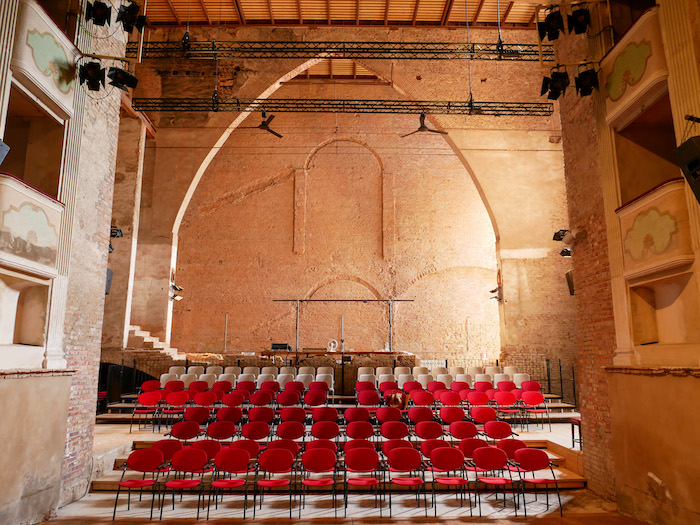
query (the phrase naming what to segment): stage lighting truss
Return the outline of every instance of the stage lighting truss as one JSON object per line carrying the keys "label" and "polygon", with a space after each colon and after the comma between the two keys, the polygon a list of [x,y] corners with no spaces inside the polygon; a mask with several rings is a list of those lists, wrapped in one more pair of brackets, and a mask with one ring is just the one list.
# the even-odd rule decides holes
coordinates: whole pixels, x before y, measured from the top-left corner
{"label": "stage lighting truss", "polygon": [[548,103],[492,102],[460,101],[413,101],[391,100],[349,100],[327,99],[257,99],[243,98],[227,99],[216,97],[215,101],[210,98],[132,98],[132,107],[138,111],[191,112],[229,111],[234,112],[305,113],[360,113],[383,114],[447,114],[501,116],[524,116],[545,117],[553,114],[553,105]]}
{"label": "stage lighting truss", "polygon": [[[255,42],[215,41],[205,42],[191,41],[187,33],[187,42],[145,42],[141,50],[141,59],[167,59],[178,58],[201,59],[236,59],[253,58],[264,59],[287,58],[336,58],[430,60],[457,60],[464,59],[485,60],[540,61],[539,44],[479,43],[367,42]],[[553,45],[542,44],[542,61],[554,62]],[[137,58],[139,54],[139,43],[128,43],[126,57]]]}

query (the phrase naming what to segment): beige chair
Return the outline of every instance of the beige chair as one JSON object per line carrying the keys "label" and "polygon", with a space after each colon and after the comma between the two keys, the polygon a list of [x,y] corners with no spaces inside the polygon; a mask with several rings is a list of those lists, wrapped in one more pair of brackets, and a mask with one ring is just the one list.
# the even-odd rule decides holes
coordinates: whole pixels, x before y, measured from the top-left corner
{"label": "beige chair", "polygon": [[483,373],[490,375],[493,379],[495,375],[501,373],[501,370],[499,366],[489,366],[485,368],[485,372]]}
{"label": "beige chair", "polygon": [[420,366],[415,366],[417,367],[413,367],[413,369],[412,373],[414,377],[418,377],[420,375],[428,374],[430,370],[426,367]]}
{"label": "beige chair", "polygon": [[477,374],[475,378],[475,382],[492,382],[492,377],[488,374]]}
{"label": "beige chair", "polygon": [[378,378],[383,375],[388,374],[392,374],[393,376],[393,369],[390,367],[377,367],[375,371],[375,374]]}
{"label": "beige chair", "polygon": [[242,373],[242,369],[240,367],[236,366],[226,366],[224,370],[224,374],[231,374],[237,376],[238,376]]}
{"label": "beige chair", "polygon": [[236,379],[236,375],[232,374],[222,374],[218,377],[218,381],[227,381],[231,382],[232,385],[235,385]]}
{"label": "beige chair", "polygon": [[179,377],[179,380],[183,381],[185,388],[189,388],[190,384],[195,381],[197,380],[197,376],[194,374],[184,374]]}
{"label": "beige chair", "polygon": [[251,374],[254,376],[256,376],[260,374],[260,368],[256,366],[247,366],[243,368],[243,374]]}
{"label": "beige chair", "polygon": [[178,378],[177,374],[171,373],[163,373],[165,374],[161,374],[160,379],[161,388],[165,388],[165,385],[170,381],[177,380]]}
{"label": "beige chair", "polygon": [[311,375],[312,377],[316,375],[315,367],[303,366],[305,367],[300,367],[298,371],[298,375]]}
{"label": "beige chair", "polygon": [[296,378],[296,381],[302,382],[304,384],[304,388],[308,390],[309,386],[314,379],[314,376],[310,374],[298,374]]}
{"label": "beige chair", "polygon": [[277,367],[275,366],[265,366],[267,367],[263,367],[260,373],[263,374],[270,374],[276,377],[278,375],[279,371]]}
{"label": "beige chair", "polygon": [[396,367],[393,372],[395,376],[395,377],[399,377],[402,375],[413,375],[410,368],[408,367]]}
{"label": "beige chair", "polygon": [[277,381],[280,385],[280,389],[283,390],[286,384],[291,381],[294,381],[295,375],[290,374],[286,373],[280,373],[277,377]]}
{"label": "beige chair", "polygon": [[211,365],[213,366],[208,366],[206,369],[206,374],[212,374],[218,377],[219,375],[223,374],[223,367],[216,365]]}
{"label": "beige chair", "polygon": [[422,385],[423,389],[426,389],[428,384],[434,380],[433,376],[430,374],[420,374],[422,375],[418,376],[417,381]]}
{"label": "beige chair", "polygon": [[253,383],[256,379],[256,375],[249,373],[243,373],[238,376],[237,380],[237,384],[242,382],[245,381],[253,381]]}
{"label": "beige chair", "polygon": [[186,367],[182,366],[171,366],[169,369],[169,373],[177,375],[178,377],[186,373]]}
{"label": "beige chair", "polygon": [[298,375],[297,374],[297,368],[293,366],[285,366],[280,368],[280,370],[279,374],[286,374],[294,376]]}
{"label": "beige chair", "polygon": [[258,389],[261,388],[262,383],[266,381],[274,381],[276,376],[270,373],[262,373],[257,376],[256,385]]}
{"label": "beige chair", "polygon": [[468,383],[467,384],[471,387],[472,387],[472,376],[468,374],[459,374],[455,376],[455,381]]}
{"label": "beige chair", "polygon": [[505,366],[503,370],[503,373],[508,374],[512,379],[514,375],[515,374],[519,373],[518,367],[514,366]]}
{"label": "beige chair", "polygon": [[513,381],[516,385],[516,387],[520,388],[522,384],[523,381],[529,381],[530,379],[530,375],[526,373],[518,373],[513,375]]}
{"label": "beige chair", "polygon": [[361,383],[365,381],[374,383],[376,386],[376,376],[372,373],[367,373],[369,374],[364,374],[360,375],[358,379]]}
{"label": "beige chair", "polygon": [[465,371],[464,367],[458,366],[454,367],[450,367],[449,370],[449,374],[455,377],[459,374],[463,374],[466,372]]}
{"label": "beige chair", "polygon": [[403,386],[406,382],[413,381],[415,380],[413,375],[409,373],[405,373],[407,374],[402,374],[398,376],[398,384],[399,388],[403,388]]}
{"label": "beige chair", "polygon": [[385,382],[395,382],[396,380],[394,375],[392,374],[383,374],[378,377],[378,385],[380,385]]}
{"label": "beige chair", "polygon": [[205,374],[200,375],[198,379],[200,381],[206,381],[210,389],[213,385],[216,380],[216,375],[212,374],[205,373]]}
{"label": "beige chair", "polygon": [[205,370],[203,366],[190,366],[187,370],[187,374],[193,374],[198,377],[199,376],[205,373]]}
{"label": "beige chair", "polygon": [[329,392],[332,393],[334,392],[334,378],[332,374],[317,374],[315,381],[320,382],[325,382],[328,386]]}
{"label": "beige chair", "polygon": [[436,377],[439,375],[444,374],[448,374],[448,370],[447,368],[442,366],[437,366],[439,367],[433,367],[430,374],[434,376],[432,377]]}
{"label": "beige chair", "polygon": [[449,389],[451,384],[453,381],[453,376],[449,374],[441,374],[437,376],[437,381],[443,382],[448,389]]}
{"label": "beige chair", "polygon": [[323,374],[328,374],[332,376],[336,375],[335,374],[335,368],[333,367],[324,366],[322,367],[318,367],[316,373],[317,376]]}
{"label": "beige chair", "polygon": [[375,369],[374,371],[374,367],[358,367],[357,373],[358,381],[362,381],[361,376],[364,375],[370,374],[374,375]]}
{"label": "beige chair", "polygon": [[471,375],[472,377],[476,377],[476,375],[484,373],[483,368],[484,367],[468,367],[467,372],[467,374]]}
{"label": "beige chair", "polygon": [[504,373],[494,374],[493,382],[494,386],[497,386],[499,382],[505,381],[509,381],[511,380],[509,375]]}

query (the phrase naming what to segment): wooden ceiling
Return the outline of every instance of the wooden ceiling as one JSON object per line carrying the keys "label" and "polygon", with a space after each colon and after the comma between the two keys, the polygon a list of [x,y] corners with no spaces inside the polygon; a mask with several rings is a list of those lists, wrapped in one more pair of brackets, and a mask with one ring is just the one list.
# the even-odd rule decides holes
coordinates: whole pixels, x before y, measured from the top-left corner
{"label": "wooden ceiling", "polygon": [[[319,26],[373,26],[462,27],[466,26],[465,1],[449,0],[147,0],[146,16],[148,25],[198,25],[202,26],[222,24],[228,25]],[[499,20],[504,28],[531,28],[535,21],[535,1],[467,0],[470,25],[474,27],[495,27]],[[138,0],[138,4],[143,7],[145,0]]]}

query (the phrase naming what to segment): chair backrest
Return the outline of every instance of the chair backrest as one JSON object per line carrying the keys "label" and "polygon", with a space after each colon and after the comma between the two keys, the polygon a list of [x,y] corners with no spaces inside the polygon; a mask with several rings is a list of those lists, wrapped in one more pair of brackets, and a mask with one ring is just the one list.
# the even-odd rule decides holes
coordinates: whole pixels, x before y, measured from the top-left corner
{"label": "chair backrest", "polygon": [[334,367],[322,366],[324,367],[318,367],[316,373],[317,375],[328,374],[334,377],[335,371]]}
{"label": "chair backrest", "polygon": [[282,389],[284,389],[289,382],[294,380],[295,376],[289,373],[280,373],[277,377],[277,381]]}
{"label": "chair backrest", "polygon": [[289,390],[294,391],[301,393],[303,392],[305,388],[306,388],[304,383],[300,381],[294,380],[290,381],[288,381],[285,385],[285,390]]}
{"label": "chair backrest", "polygon": [[280,422],[291,421],[296,421],[302,423],[306,422],[306,412],[304,408],[298,407],[284,407],[280,412]]}
{"label": "chair backrest", "polygon": [[242,373],[245,374],[252,374],[253,376],[257,376],[260,372],[260,368],[256,366],[246,366],[245,368],[244,366]]}
{"label": "chair backrest", "polygon": [[301,396],[299,392],[292,390],[285,390],[276,395],[276,401],[280,406],[287,407],[298,404],[301,400]]}
{"label": "chair backrest", "polygon": [[256,380],[256,384],[259,389],[261,385],[264,382],[268,381],[272,381],[276,378],[273,374],[265,373],[261,373],[257,376]]}
{"label": "chair backrest", "polygon": [[541,386],[539,382],[530,380],[526,380],[528,381],[523,381],[521,384],[521,388],[526,391],[541,391]]}
{"label": "chair backrest", "polygon": [[272,380],[268,380],[270,381],[265,381],[261,382],[260,387],[261,391],[268,391],[272,393],[272,394],[276,394],[280,389],[280,385],[278,381]]}
{"label": "chair backrest", "polygon": [[348,443],[345,450],[345,462],[346,466],[350,471],[363,473],[375,471],[377,468],[379,461],[379,456],[376,450],[362,446],[347,448]]}
{"label": "chair backrest", "polygon": [[474,384],[474,389],[478,391],[485,392],[494,388],[490,381],[481,381],[477,380]]}
{"label": "chair backrest", "polygon": [[519,370],[517,366],[504,366],[503,371],[503,373],[508,374],[511,378],[512,380],[513,375],[519,372]]}
{"label": "chair backrest", "polygon": [[148,448],[146,449],[136,450],[130,453],[129,457],[127,459],[127,467],[131,470],[146,473],[151,472],[155,472],[163,463],[165,461],[163,452],[153,448]]}
{"label": "chair backrest", "polygon": [[290,374],[288,375],[296,376],[297,372],[297,368],[293,366],[284,366],[280,368],[279,375],[284,374]]}
{"label": "chair backrest", "polygon": [[481,447],[474,450],[472,457],[476,466],[488,471],[495,470],[500,470],[505,468],[508,459],[506,454],[503,450],[493,447]]}
{"label": "chair backrest", "polygon": [[333,407],[318,407],[313,409],[312,414],[312,419],[314,422],[325,421],[338,422],[338,410]]}
{"label": "chair backrest", "polygon": [[386,457],[389,452],[397,448],[412,449],[413,445],[409,441],[402,439],[390,439],[383,442],[381,448],[382,448],[382,452]]}
{"label": "chair backrest", "polygon": [[451,390],[458,393],[464,390],[469,390],[469,384],[463,381],[453,381],[450,386]]}
{"label": "chair backrest", "polygon": [[216,392],[212,391],[205,391],[203,392],[198,392],[194,397],[194,403],[199,406],[206,407],[212,407],[217,400]]}
{"label": "chair backrest", "polygon": [[475,382],[492,382],[492,376],[489,374],[482,373],[484,374],[477,374],[475,377]]}
{"label": "chair backrest", "polygon": [[[381,384],[391,382],[395,382],[395,376],[391,373],[387,374],[382,374],[378,376],[378,382],[381,390]],[[395,386],[398,387],[398,384]]]}
{"label": "chair backrest", "polygon": [[429,421],[433,420],[433,413],[432,409],[426,406],[415,406],[409,408],[407,412],[408,417],[412,424],[417,424],[423,422]]}
{"label": "chair backrest", "polygon": [[181,421],[174,424],[170,431],[171,436],[179,440],[187,440],[192,439],[197,436],[200,432],[200,427],[198,422],[194,421]]}
{"label": "chair backrest", "polygon": [[268,448],[261,453],[258,459],[258,465],[261,470],[272,473],[282,473],[291,472],[294,461],[294,455],[288,449],[282,448]]}
{"label": "chair backrest", "polygon": [[449,372],[448,373],[454,377],[455,377],[459,374],[463,374],[466,372],[465,371],[464,367],[458,366],[454,366],[449,368]]}
{"label": "chair backrest", "polygon": [[212,374],[218,377],[220,375],[223,373],[223,367],[218,365],[211,365],[206,368],[206,374]]}
{"label": "chair backrest", "polygon": [[536,406],[544,404],[544,397],[542,393],[538,391],[523,391],[521,399],[524,404],[530,406]]}
{"label": "chair backrest", "polygon": [[439,448],[451,448],[451,444],[443,439],[426,439],[420,443],[420,451],[426,458],[430,458],[432,451]]}
{"label": "chair backrest", "polygon": [[401,421],[401,412],[398,408],[389,406],[383,406],[378,408],[376,412],[376,418],[380,424],[389,421]]}
{"label": "chair backrest", "polygon": [[446,386],[444,382],[436,380],[432,380],[434,381],[430,381],[427,385],[427,389],[431,392],[434,393],[441,390],[445,390]]}
{"label": "chair backrest", "polygon": [[367,421],[353,421],[348,423],[346,427],[346,434],[349,439],[367,439],[371,438],[374,434],[374,426]]}
{"label": "chair backrest", "polygon": [[507,380],[509,381],[499,381],[497,384],[497,388],[502,391],[509,392],[516,389],[516,386],[514,382]]}
{"label": "chair backrest", "polygon": [[312,375],[310,376],[315,376],[316,372],[315,367],[305,366],[303,367],[299,367],[298,371],[298,375],[305,374]]}
{"label": "chair backrest", "polygon": [[224,395],[222,399],[223,404],[230,407],[237,407],[241,405],[246,399],[245,395],[239,391],[233,391]]}
{"label": "chair backrest", "polygon": [[357,376],[359,381],[362,381],[361,376],[363,375],[370,374],[374,375],[375,372],[374,367],[368,367],[364,366],[362,367],[358,367],[357,372]]}
{"label": "chair backrest", "polygon": [[144,392],[151,392],[157,390],[161,388],[161,381],[157,380],[147,380],[142,383],[141,387],[141,391]]}
{"label": "chair backrest", "polygon": [[268,405],[271,403],[274,397],[272,392],[264,390],[259,390],[252,393],[249,398],[249,403],[255,406],[260,407]]}
{"label": "chair backrest", "polygon": [[216,413],[216,417],[217,421],[229,421],[235,424],[240,422],[242,418],[242,409],[239,407],[223,407],[218,409]]}
{"label": "chair backrest", "polygon": [[475,406],[484,406],[488,404],[489,400],[488,395],[484,392],[473,390],[475,391],[468,391],[467,396],[467,400],[470,405]]}
{"label": "chair backrest", "polygon": [[[170,373],[160,374],[159,387],[157,388],[165,388],[167,383],[178,380],[178,376],[175,374]],[[143,388],[142,386],[142,390],[143,392]]]}
{"label": "chair backrest", "polygon": [[242,436],[247,439],[256,440],[260,440],[268,437],[270,432],[270,428],[269,424],[263,421],[250,421],[242,426],[241,431]]}
{"label": "chair backrest", "polygon": [[403,472],[418,471],[422,470],[421,465],[422,460],[421,453],[414,449],[402,448],[400,449],[394,449],[388,452],[387,458],[389,466],[396,471]]}
{"label": "chair backrest", "polygon": [[152,407],[157,405],[162,399],[162,395],[160,390],[153,390],[142,393],[138,396],[137,401],[137,405],[150,406]]}
{"label": "chair backrest", "polygon": [[173,392],[183,391],[185,386],[183,381],[179,380],[170,380],[172,381],[168,381],[165,385],[165,389],[170,391]]}
{"label": "chair backrest", "polygon": [[474,451],[480,448],[489,448],[490,446],[488,442],[482,439],[474,438],[467,438],[462,440],[458,443],[458,447],[463,453],[466,458],[472,458]]}
{"label": "chair backrest", "polygon": [[248,471],[251,455],[245,449],[239,448],[231,448],[230,447],[222,450],[215,456],[214,463],[217,469],[220,471],[228,473],[245,473]]}
{"label": "chair backrest", "polygon": [[484,430],[487,436],[492,439],[497,440],[508,438],[512,435],[512,431],[511,426],[508,422],[502,421],[489,421],[484,424]]}
{"label": "chair backrest", "polygon": [[461,382],[465,382],[466,383],[471,387],[473,380],[471,375],[467,374],[459,374],[455,376],[455,381]]}
{"label": "chair backrest", "polygon": [[[398,383],[394,380],[390,381],[379,381],[379,388],[382,394],[385,395],[391,391],[399,390]],[[384,375],[380,377],[393,377],[393,375],[389,376],[390,375]]]}
{"label": "chair backrest", "polygon": [[493,375],[493,382],[496,386],[499,382],[510,381],[510,377],[508,374],[498,373]]}
{"label": "chair backrest", "polygon": [[278,367],[274,366],[267,366],[263,367],[260,373],[263,374],[270,374],[274,376],[277,376],[279,372]]}
{"label": "chair backrest", "polygon": [[218,420],[211,423],[207,426],[206,432],[207,436],[213,439],[218,440],[222,440],[231,439],[236,432],[236,428],[234,423],[230,421],[224,421]]}
{"label": "chair backrest", "polygon": [[182,442],[176,439],[163,439],[152,443],[151,448],[162,452],[165,461],[169,461],[172,457],[174,453],[183,448]]}
{"label": "chair backrest", "polygon": [[377,367],[375,371],[375,375],[378,377],[381,377],[381,375],[386,375],[390,374],[393,375],[393,369],[390,367]]}
{"label": "chair backrest", "polygon": [[493,379],[493,375],[501,373],[501,370],[499,366],[486,366],[485,369],[484,373],[490,375]]}
{"label": "chair backrest", "polygon": [[381,424],[380,429],[380,433],[384,438],[389,439],[401,439],[405,438],[409,434],[409,430],[407,425],[401,421],[388,421]]}
{"label": "chair backrest", "polygon": [[299,382],[303,383],[304,387],[304,388],[308,388],[309,386],[313,380],[314,376],[310,374],[303,374],[299,373],[296,378],[296,381]]}
{"label": "chair backrest", "polygon": [[256,441],[248,439],[240,439],[235,441],[234,441],[229,445],[229,449],[236,450],[243,450],[248,453],[250,458],[257,458],[260,451],[260,445]]}
{"label": "chair backrest", "polygon": [[197,407],[187,407],[183,415],[183,421],[194,422],[200,425],[204,425],[208,421],[211,414],[211,409],[203,406]]}
{"label": "chair backrest", "polygon": [[400,377],[400,376],[405,374],[406,375],[411,374],[411,369],[408,367],[395,367],[393,372],[395,376],[396,377]]}
{"label": "chair backrest", "polygon": [[429,406],[433,404],[435,400],[433,394],[425,390],[413,390],[410,395],[411,399],[415,405],[424,406]]}
{"label": "chair backrest", "polygon": [[359,405],[372,406],[378,405],[380,400],[380,396],[378,392],[374,390],[362,390],[357,393],[356,400]]}
{"label": "chair backrest", "polygon": [[435,470],[445,472],[462,470],[464,468],[465,458],[461,450],[451,447],[442,447],[438,448],[434,448],[430,454],[430,460],[432,465]]}
{"label": "chair backrest", "polygon": [[417,423],[415,427],[415,431],[417,436],[422,439],[436,439],[443,436],[443,428],[441,424],[435,421],[427,420],[429,421],[422,421]]}
{"label": "chair backrest", "polygon": [[428,383],[432,382],[434,379],[432,375],[430,374],[423,374],[418,376],[417,381],[421,384],[422,388],[427,388]]}
{"label": "chair backrest", "polygon": [[467,421],[455,421],[449,425],[449,433],[456,439],[460,440],[468,438],[474,438],[478,434],[478,430],[475,424],[471,422]]}
{"label": "chair backrest", "polygon": [[396,374],[396,371],[394,375],[398,377],[398,384],[399,388],[403,388],[403,387],[406,382],[410,382],[414,381],[414,377],[412,374],[408,373]]}
{"label": "chair backrest", "polygon": [[429,369],[426,367],[420,366],[417,366],[413,367],[411,374],[415,376],[413,377],[419,377],[417,376],[421,375],[429,374]]}
{"label": "chair backrest", "polygon": [[326,383],[329,389],[333,389],[334,387],[334,379],[332,374],[322,374],[318,373],[316,377],[316,382],[322,382]]}
{"label": "chair backrest", "polygon": [[370,417],[370,413],[369,410],[363,407],[350,407],[345,410],[343,415],[346,422],[349,423],[357,421],[369,421]]}
{"label": "chair backrest", "polygon": [[376,450],[374,443],[365,439],[356,439],[352,440],[349,440],[344,443],[343,448],[346,453],[351,450],[358,448],[367,448],[372,450]]}
{"label": "chair backrest", "polygon": [[336,454],[332,451],[326,448],[307,449],[302,456],[301,460],[303,468],[307,471],[317,473],[334,471],[337,459]]}
{"label": "chair backrest", "polygon": [[259,407],[250,408],[248,411],[248,422],[263,422],[268,423],[272,422],[275,416],[275,412],[273,408],[268,406],[257,406]]}
{"label": "chair backrest", "polygon": [[231,374],[237,376],[241,374],[242,372],[241,368],[238,366],[226,366],[224,370],[224,374]]}
{"label": "chair backrest", "polygon": [[480,367],[476,366],[474,367],[468,367],[467,370],[467,374],[472,376],[473,377],[474,377],[479,374],[483,374],[483,367]]}
{"label": "chair backrest", "polygon": [[423,388],[422,384],[420,382],[416,381],[407,381],[403,383],[402,388],[405,392],[409,394],[416,390],[422,390]]}
{"label": "chair backrest", "polygon": [[306,442],[305,446],[305,450],[322,449],[326,449],[332,451],[337,456],[338,447],[332,440],[319,439],[315,439],[310,441]]}
{"label": "chair backrest", "polygon": [[229,374],[221,374],[217,382],[215,382],[212,388],[222,390],[226,393],[232,390],[234,384],[236,380],[236,376]]}
{"label": "chair backrest", "polygon": [[493,408],[485,406],[478,406],[470,409],[470,414],[474,422],[480,424],[484,424],[490,421],[495,421],[497,417],[497,413]]}
{"label": "chair backrest", "polygon": [[205,368],[202,366],[197,365],[193,365],[193,366],[188,367],[187,372],[189,374],[193,374],[197,376],[201,375],[205,373]]}
{"label": "chair backrest", "polygon": [[327,396],[326,392],[319,390],[308,390],[304,395],[304,404],[311,406],[319,406],[325,404],[327,401]]}
{"label": "chair backrest", "polygon": [[359,381],[355,383],[355,390],[358,392],[366,390],[375,390],[376,386],[373,382],[369,381]]}
{"label": "chair backrest", "polygon": [[168,406],[175,407],[181,407],[185,405],[189,400],[189,393],[183,390],[177,391],[172,391],[166,395],[165,401]]}
{"label": "chair backrest", "polygon": [[276,428],[277,436],[283,439],[298,439],[304,436],[306,431],[304,424],[298,421],[286,421],[279,424]]}
{"label": "chair backrest", "polygon": [[252,374],[242,374],[238,376],[236,386],[238,389],[242,383],[247,383],[252,384],[253,389],[256,387],[255,378],[256,377]]}
{"label": "chair backrest", "polygon": [[450,388],[450,386],[453,381],[453,376],[450,374],[439,374],[437,377],[437,381],[440,382],[444,383],[444,384],[446,388]]}
{"label": "chair backrest", "polygon": [[494,397],[495,401],[500,407],[504,407],[513,405],[517,402],[515,395],[510,391],[502,391],[500,390],[495,392]]}
{"label": "chair backrest", "polygon": [[444,405],[460,405],[462,400],[460,395],[457,391],[443,390],[438,400]]}
{"label": "chair backrest", "polygon": [[431,373],[435,378],[439,375],[448,373],[448,368],[442,366],[432,367]]}
{"label": "chair backrest", "polygon": [[311,434],[314,438],[319,439],[333,439],[337,438],[340,432],[339,426],[336,422],[332,421],[320,421],[313,424],[311,428]]}
{"label": "chair backrest", "polygon": [[359,375],[359,381],[362,382],[370,382],[376,385],[376,377],[374,374],[370,373],[365,373],[367,374],[363,374]]}
{"label": "chair backrest", "polygon": [[169,373],[174,374],[178,376],[182,375],[186,373],[186,367],[182,366],[172,366],[170,367],[169,368]]}
{"label": "chair backrest", "polygon": [[515,373],[512,377],[513,382],[515,383],[518,388],[520,388],[523,382],[528,380],[529,382],[530,378],[529,374],[525,373]]}
{"label": "chair backrest", "polygon": [[450,424],[456,422],[465,420],[465,414],[464,410],[460,407],[456,406],[447,406],[440,409],[440,419],[446,424]]}
{"label": "chair backrest", "polygon": [[520,449],[528,448],[526,443],[524,441],[516,439],[502,439],[496,443],[496,446],[505,452],[510,460],[515,460],[515,452]]}
{"label": "chair backrest", "polygon": [[521,469],[529,472],[548,469],[550,463],[549,458],[544,450],[531,448],[522,448],[514,451],[515,460],[519,465]]}
{"label": "chair backrest", "polygon": [[216,381],[216,376],[213,374],[205,373],[207,374],[201,374],[198,379],[198,381],[206,382],[208,386],[208,388],[211,388]]}

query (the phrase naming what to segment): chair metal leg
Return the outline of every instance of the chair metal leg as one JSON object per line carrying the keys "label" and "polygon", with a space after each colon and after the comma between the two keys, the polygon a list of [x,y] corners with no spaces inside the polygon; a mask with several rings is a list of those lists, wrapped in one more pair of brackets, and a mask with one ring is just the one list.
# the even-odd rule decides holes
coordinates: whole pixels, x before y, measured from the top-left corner
{"label": "chair metal leg", "polygon": [[118,499],[120,492],[120,486],[118,486],[118,489],[116,494],[114,507],[113,516],[113,521],[115,520],[116,514],[117,505]]}

